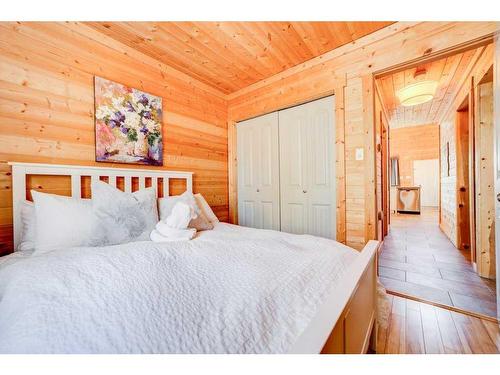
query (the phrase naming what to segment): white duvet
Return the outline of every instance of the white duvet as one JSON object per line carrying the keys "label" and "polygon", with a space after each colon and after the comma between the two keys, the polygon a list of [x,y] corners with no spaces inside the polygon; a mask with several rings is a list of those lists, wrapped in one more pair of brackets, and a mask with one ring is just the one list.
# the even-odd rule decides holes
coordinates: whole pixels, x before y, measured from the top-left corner
{"label": "white duvet", "polygon": [[334,241],[308,236],[293,235],[272,231],[257,230],[219,223],[215,230],[203,232],[192,241],[164,243],[140,242],[97,248],[73,248],[6,262],[0,266],[0,353],[285,353],[290,349],[313,318],[323,299],[337,284],[357,256],[356,252]]}

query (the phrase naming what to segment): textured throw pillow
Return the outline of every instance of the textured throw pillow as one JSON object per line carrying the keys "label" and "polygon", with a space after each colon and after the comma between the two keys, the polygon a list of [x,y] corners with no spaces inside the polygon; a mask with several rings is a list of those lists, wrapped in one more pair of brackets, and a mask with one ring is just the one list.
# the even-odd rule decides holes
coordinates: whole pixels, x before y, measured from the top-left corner
{"label": "textured throw pillow", "polygon": [[26,200],[21,203],[21,225],[22,223],[21,237],[16,251],[31,251],[35,249],[36,233],[36,215],[35,210],[34,203]]}
{"label": "textured throw pillow", "polygon": [[172,213],[173,208],[178,202],[182,202],[187,204],[192,207],[195,212],[198,216],[196,218],[191,220],[187,228],[194,228],[200,231],[213,229],[213,225],[208,219],[202,210],[195,195],[189,192],[184,192],[183,194],[176,196],[172,196],[161,198],[158,200],[160,215],[160,219],[165,221],[167,217]]}
{"label": "textured throw pillow", "polygon": [[92,206],[90,200],[75,198],[43,193],[32,190],[31,192],[33,197],[36,216],[35,253],[38,254],[47,252],[58,249],[80,246],[88,246],[91,235],[92,213]]}
{"label": "textured throw pillow", "polygon": [[102,181],[98,181],[91,184],[92,194],[92,210],[93,214],[92,233],[92,245],[97,246],[101,246],[117,244],[135,241],[149,240],[149,235],[154,228],[158,220],[158,215],[156,201],[156,192],[154,188],[146,188],[133,193],[123,192],[116,188]]}
{"label": "textured throw pillow", "polygon": [[201,210],[209,221],[213,224],[217,223],[220,221],[219,220],[205,199],[200,193],[198,193],[194,195],[197,203]]}

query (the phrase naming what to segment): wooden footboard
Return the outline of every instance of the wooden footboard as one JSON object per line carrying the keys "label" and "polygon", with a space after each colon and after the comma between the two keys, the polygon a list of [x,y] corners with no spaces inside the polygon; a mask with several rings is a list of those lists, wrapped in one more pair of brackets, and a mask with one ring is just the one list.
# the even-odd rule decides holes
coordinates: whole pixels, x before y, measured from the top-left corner
{"label": "wooden footboard", "polygon": [[348,273],[344,276],[335,289],[330,292],[313,320],[289,352],[290,354],[309,353],[341,354],[346,353],[365,353],[369,350],[371,342],[375,350],[376,336],[377,292],[377,253],[380,245],[379,241],[369,241],[360,253]]}
{"label": "wooden footboard", "polygon": [[371,342],[373,350],[376,342],[377,327],[376,326],[377,304],[377,255],[379,243],[375,241],[370,241],[363,250],[363,252],[368,251],[370,255],[360,278],[323,348],[321,353],[328,354],[359,354],[368,352]]}

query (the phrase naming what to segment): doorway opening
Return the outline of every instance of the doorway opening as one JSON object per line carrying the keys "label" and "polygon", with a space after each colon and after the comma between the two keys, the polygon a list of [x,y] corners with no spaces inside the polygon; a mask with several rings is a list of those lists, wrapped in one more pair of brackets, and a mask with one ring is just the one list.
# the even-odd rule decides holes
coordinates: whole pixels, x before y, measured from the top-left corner
{"label": "doorway opening", "polygon": [[493,319],[498,317],[495,258],[494,143],[492,70],[494,45],[488,44],[430,60],[402,67],[375,77],[376,97],[375,101],[377,156],[377,200],[379,227],[378,236],[383,242],[379,260],[379,276],[382,283],[391,293]]}

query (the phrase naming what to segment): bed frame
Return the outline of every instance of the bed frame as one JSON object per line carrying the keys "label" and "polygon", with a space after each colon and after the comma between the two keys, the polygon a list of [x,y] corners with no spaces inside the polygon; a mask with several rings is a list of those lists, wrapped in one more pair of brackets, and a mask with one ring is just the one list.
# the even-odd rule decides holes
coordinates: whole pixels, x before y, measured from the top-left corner
{"label": "bed frame", "polygon": [[[21,204],[26,198],[27,188],[26,177],[30,175],[70,176],[71,180],[71,197],[82,198],[81,187],[81,177],[90,177],[91,181],[96,181],[103,177],[107,177],[110,185],[117,187],[117,178],[123,178],[124,184],[124,191],[128,192],[132,192],[132,179],[138,179],[138,188],[141,189],[145,187],[147,178],[151,178],[151,186],[157,187],[160,182],[163,186],[163,196],[169,196],[169,179],[182,179],[186,181],[186,190],[192,192],[192,172],[140,169],[128,169],[124,168],[64,165],[10,162],[8,163],[12,168],[13,206],[14,249],[17,249],[21,234],[22,227],[21,216]],[[159,191],[160,190],[156,189],[158,198]]]}
{"label": "bed frame", "polygon": [[312,322],[306,329],[290,352],[291,353],[354,354],[363,354],[369,351],[375,352],[377,339],[377,258],[380,242],[371,240],[367,243],[360,253],[354,264],[350,266],[350,272],[343,277],[336,290],[332,290],[325,300]]}
{"label": "bed frame", "polygon": [[[375,350],[377,327],[376,323],[377,307],[377,255],[380,244],[376,241],[369,241],[360,253],[347,275],[343,277],[337,288],[328,295],[312,322],[301,335],[290,353],[325,353],[329,354],[356,353],[365,353],[371,348]],[[186,179],[186,190],[192,192],[192,172],[139,169],[109,168],[86,166],[39,164],[10,162],[12,170],[14,244],[16,249],[21,235],[21,204],[26,198],[27,188],[26,177],[30,175],[71,176],[71,196],[81,198],[81,177],[90,176],[92,182],[106,176],[109,184],[116,186],[118,177],[124,178],[124,191],[132,192],[132,179],[138,179],[138,188],[145,188],[147,178],[151,178],[151,187],[163,183],[163,196],[169,196],[169,179]]]}

